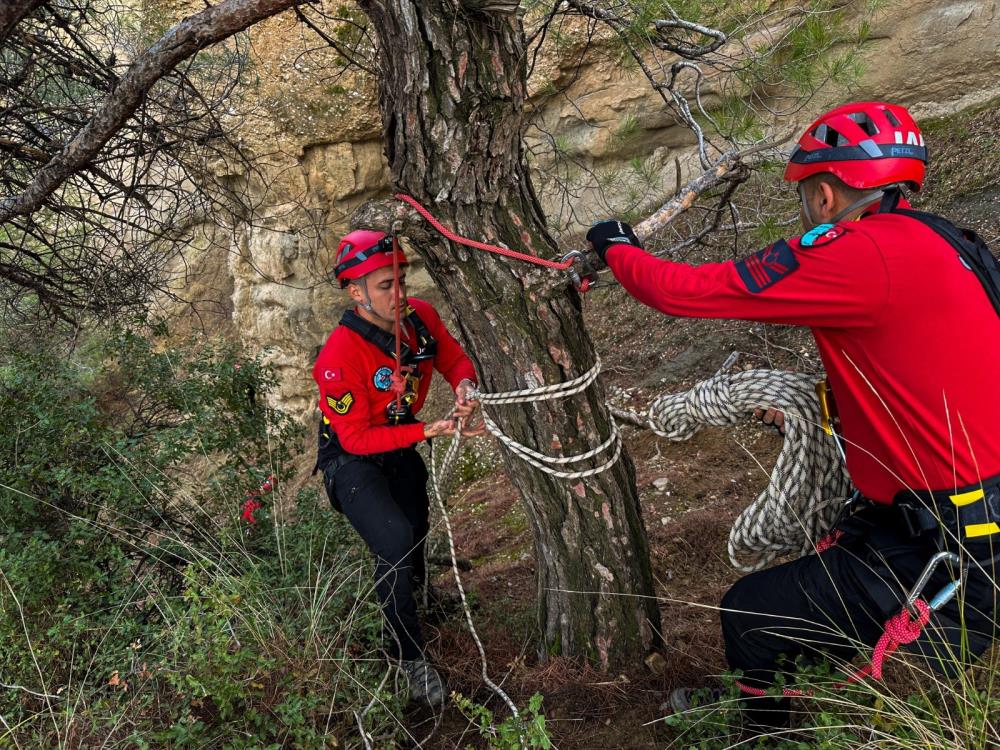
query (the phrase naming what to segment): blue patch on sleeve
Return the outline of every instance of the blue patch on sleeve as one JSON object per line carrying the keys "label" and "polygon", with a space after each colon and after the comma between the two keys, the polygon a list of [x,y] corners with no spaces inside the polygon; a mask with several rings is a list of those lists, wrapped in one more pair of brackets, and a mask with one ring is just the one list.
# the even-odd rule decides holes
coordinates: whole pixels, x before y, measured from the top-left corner
{"label": "blue patch on sleeve", "polygon": [[827,244],[844,235],[847,231],[843,226],[826,223],[816,226],[800,238],[799,243],[804,247],[819,247]]}
{"label": "blue patch on sleeve", "polygon": [[735,265],[740,277],[749,291],[753,293],[758,293],[768,288],[799,268],[799,264],[791,247],[782,239],[772,245],[736,263]]}

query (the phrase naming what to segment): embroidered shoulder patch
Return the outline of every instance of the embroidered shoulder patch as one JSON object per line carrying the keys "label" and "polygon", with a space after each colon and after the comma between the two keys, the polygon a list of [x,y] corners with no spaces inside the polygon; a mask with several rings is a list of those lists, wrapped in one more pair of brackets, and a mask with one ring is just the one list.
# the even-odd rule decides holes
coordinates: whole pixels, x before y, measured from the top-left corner
{"label": "embroidered shoulder patch", "polygon": [[845,234],[847,230],[843,226],[830,224],[821,224],[812,229],[800,238],[800,244],[804,247],[819,247],[828,244]]}
{"label": "embroidered shoulder patch", "polygon": [[330,368],[323,371],[323,376],[324,380],[329,381],[338,381],[342,380],[342,368]]}
{"label": "embroidered shoulder patch", "polygon": [[383,366],[377,369],[373,376],[373,383],[376,389],[383,391],[387,391],[391,388],[393,371],[388,367]]}
{"label": "embroidered shoulder patch", "polygon": [[799,268],[799,263],[790,246],[782,239],[772,245],[736,263],[736,268],[741,278],[749,291],[753,293],[758,293],[778,282]]}
{"label": "embroidered shoulder patch", "polygon": [[326,399],[327,404],[336,414],[345,415],[349,412],[354,402],[354,398],[351,392],[347,392],[340,399],[336,399],[331,396],[327,396]]}

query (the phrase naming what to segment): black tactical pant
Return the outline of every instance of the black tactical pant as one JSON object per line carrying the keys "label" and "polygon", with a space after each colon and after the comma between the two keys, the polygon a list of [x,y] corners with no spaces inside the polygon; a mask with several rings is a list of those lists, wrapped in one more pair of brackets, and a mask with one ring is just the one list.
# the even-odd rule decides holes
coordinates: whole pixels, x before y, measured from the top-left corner
{"label": "black tactical pant", "polygon": [[[851,670],[847,663],[860,649],[873,647],[884,632],[884,621],[896,614],[930,558],[940,549],[934,535],[912,538],[890,506],[865,509],[840,526],[844,533],[838,545],[820,554],[808,556],[743,577],[723,597],[720,616],[729,668],[743,672],[743,683],[756,687],[769,688],[781,667],[794,671],[791,662],[798,658],[832,657],[837,665]],[[966,541],[957,552],[970,565],[958,597],[933,616],[922,637],[906,649],[922,653],[937,670],[953,675],[986,649],[996,636],[997,591],[994,567],[1000,546],[989,537],[982,541]],[[786,727],[790,720],[788,699],[748,698],[745,715],[752,726]],[[927,602],[960,571],[941,564],[922,594]]]}
{"label": "black tactical pant", "polygon": [[406,660],[423,658],[423,641],[417,618],[415,590],[425,582],[424,549],[428,528],[427,470],[422,459],[414,448],[393,451],[369,458],[353,457],[345,463],[342,459],[328,466],[324,473],[324,482],[334,507],[342,511],[375,556],[375,584],[377,596],[398,648],[393,648],[394,655]]}

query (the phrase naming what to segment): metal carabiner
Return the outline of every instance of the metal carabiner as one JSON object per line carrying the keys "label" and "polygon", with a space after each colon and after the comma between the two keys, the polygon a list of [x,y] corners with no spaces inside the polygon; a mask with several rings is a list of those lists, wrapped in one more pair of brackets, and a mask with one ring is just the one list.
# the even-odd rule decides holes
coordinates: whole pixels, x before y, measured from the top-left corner
{"label": "metal carabiner", "polygon": [[[574,286],[580,293],[586,293],[597,280],[596,270],[591,265],[582,251],[575,250],[567,253],[560,259],[563,264],[572,260],[572,264],[565,270],[569,275]],[[580,263],[580,271],[576,271],[576,263]]]}
{"label": "metal carabiner", "polygon": [[[935,554],[927,563],[907,598],[906,603],[907,610],[914,615],[918,614],[914,606],[915,601],[920,597],[937,567],[946,560],[956,566],[961,566],[961,560],[955,552],[942,551]],[[930,600],[929,607],[931,611],[938,611],[954,598],[962,584],[962,573],[960,569],[957,579],[949,582]]]}

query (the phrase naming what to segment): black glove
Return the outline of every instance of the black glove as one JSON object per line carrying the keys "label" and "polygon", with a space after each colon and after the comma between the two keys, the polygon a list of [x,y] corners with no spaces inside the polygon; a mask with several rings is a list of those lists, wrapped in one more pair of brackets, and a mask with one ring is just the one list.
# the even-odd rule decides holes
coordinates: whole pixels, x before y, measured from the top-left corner
{"label": "black glove", "polygon": [[592,244],[594,250],[602,262],[606,262],[605,254],[608,247],[614,244],[625,244],[644,249],[630,225],[617,220],[606,220],[594,224],[586,235],[586,240]]}

